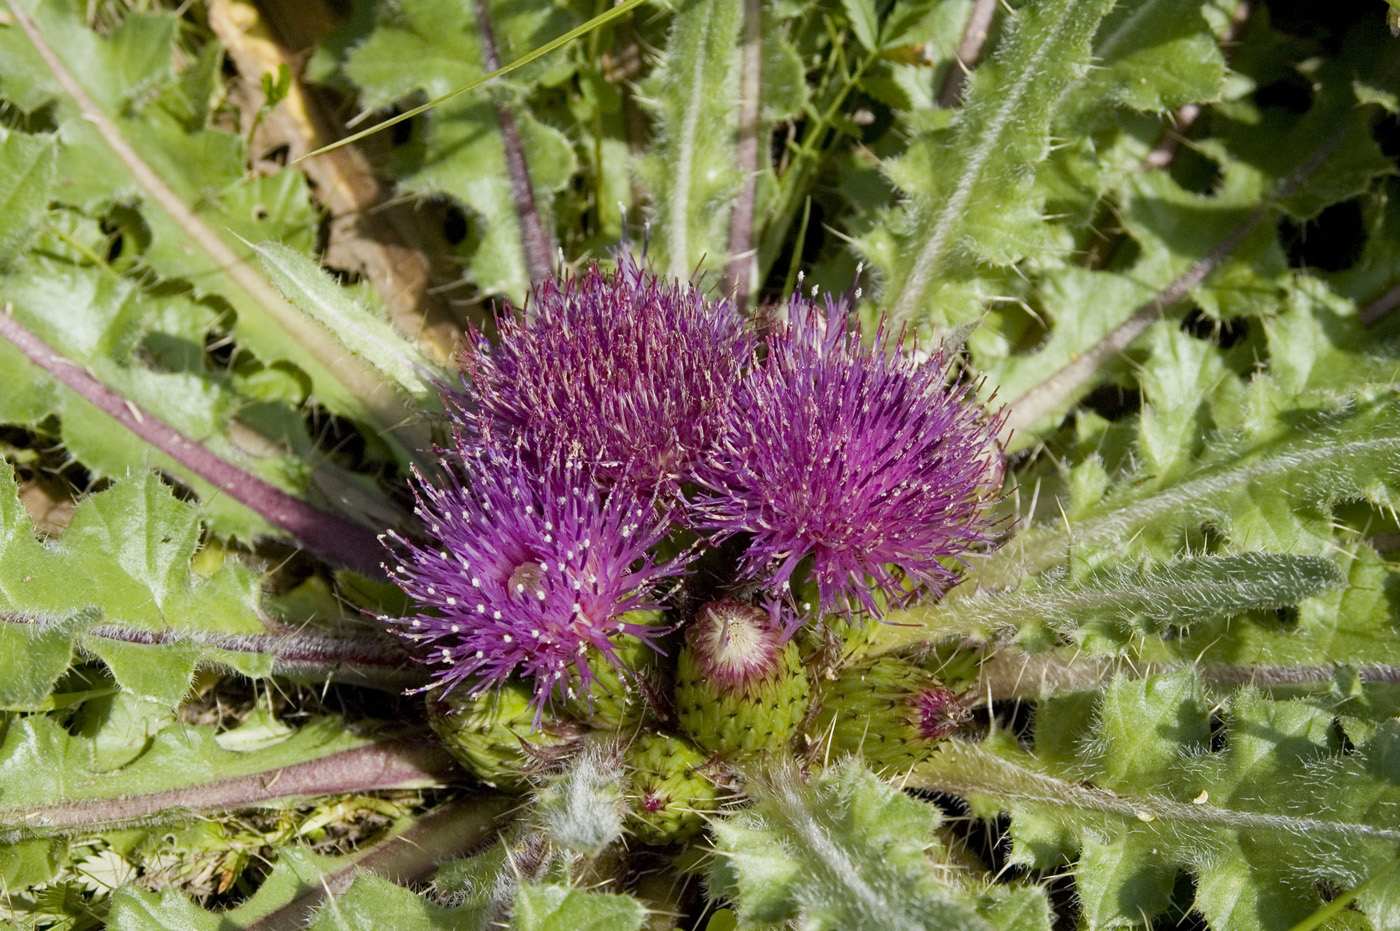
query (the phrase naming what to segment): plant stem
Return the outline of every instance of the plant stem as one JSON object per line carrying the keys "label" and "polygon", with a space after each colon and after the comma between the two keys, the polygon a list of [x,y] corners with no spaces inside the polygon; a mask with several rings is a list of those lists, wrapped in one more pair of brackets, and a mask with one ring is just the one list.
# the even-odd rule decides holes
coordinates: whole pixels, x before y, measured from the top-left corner
{"label": "plant stem", "polygon": [[48,346],[12,316],[9,304],[0,315],[0,336],[15,345],[28,359],[147,442],[161,450],[184,467],[287,532],[312,551],[370,576],[382,575],[380,564],[384,552],[372,533],[361,526],[317,508],[232,465],[130,401]]}
{"label": "plant stem", "polygon": [[[538,283],[547,279],[553,274],[553,253],[555,249],[552,238],[546,231],[539,212],[522,143],[513,113],[507,104],[498,95],[494,103],[505,151],[505,162],[520,229],[527,271],[532,282]],[[491,72],[500,71],[501,65],[494,34],[485,0],[473,0],[485,67]]]}
{"label": "plant stem", "polygon": [[[1014,650],[1003,650],[988,658],[981,665],[977,694],[990,701],[1042,698],[1051,694],[1096,689],[1115,676],[1138,678],[1165,674],[1192,667],[1207,687],[1222,689],[1252,686],[1264,689],[1297,686],[1325,686],[1333,681],[1339,666],[1230,666],[1207,664],[1194,665],[1176,662],[1138,662],[1116,661],[1107,658],[1057,653],[1022,654]],[[1380,665],[1351,666],[1363,682],[1400,683],[1400,667]]]}
{"label": "plant stem", "polygon": [[[81,630],[84,636],[146,646],[189,646],[197,649],[270,656],[273,661],[273,675],[318,683],[335,682],[373,688],[397,693],[424,684],[427,678],[421,666],[415,663],[399,642],[386,634],[359,638],[312,635],[289,630],[265,634],[233,634],[174,629],[148,630],[112,624],[102,624]],[[13,612],[0,611],[0,624],[44,626],[44,620]]]}
{"label": "plant stem", "polygon": [[741,311],[746,310],[757,273],[757,258],[753,248],[754,213],[759,161],[759,123],[762,86],[762,0],[744,0],[742,65],[736,162],[745,180],[730,213],[728,287],[733,291],[735,306]]}
{"label": "plant stem", "polygon": [[144,794],[78,801],[16,811],[0,811],[0,824],[29,833],[59,833],[75,830],[91,831],[95,826],[149,823],[157,819],[184,820],[191,815],[224,812],[318,796],[445,785],[464,776],[451,756],[438,745],[420,738],[399,738],[348,750],[304,762],[222,780]]}
{"label": "plant stem", "polygon": [[974,4],[953,61],[948,70],[938,96],[939,105],[944,108],[956,107],[961,101],[967,77],[980,58],[982,50],[988,37],[999,0],[975,0]]}
{"label": "plant stem", "polygon": [[961,796],[989,795],[1011,805],[1027,804],[1110,814],[1134,824],[1155,822],[1194,824],[1252,831],[1279,832],[1291,838],[1305,836],[1376,840],[1394,843],[1400,840],[1400,829],[1375,827],[1364,823],[1325,820],[1321,818],[1228,809],[1205,803],[1183,802],[1152,795],[1125,795],[1057,777],[1003,758],[979,745],[960,740],[950,740],[941,745],[931,760],[916,767],[907,780],[906,786],[945,792]]}

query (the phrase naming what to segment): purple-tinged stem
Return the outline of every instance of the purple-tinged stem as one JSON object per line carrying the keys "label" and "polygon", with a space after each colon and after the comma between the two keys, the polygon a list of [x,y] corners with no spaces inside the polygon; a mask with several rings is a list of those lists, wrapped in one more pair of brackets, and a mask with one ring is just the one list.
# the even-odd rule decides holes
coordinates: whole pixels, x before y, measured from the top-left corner
{"label": "purple-tinged stem", "polygon": [[68,802],[20,810],[0,810],[0,827],[25,833],[60,833],[76,829],[91,830],[94,826],[149,823],[158,819],[181,820],[193,814],[216,813],[311,797],[446,785],[464,778],[464,772],[441,746],[420,738],[400,738],[340,752],[319,759],[217,781],[145,794]]}
{"label": "purple-tinged stem", "polygon": [[980,58],[984,46],[989,35],[990,29],[998,4],[998,0],[976,0],[953,61],[948,70],[938,97],[940,106],[946,109],[957,106],[961,101],[968,74]]}
{"label": "purple-tinged stem", "polygon": [[381,575],[380,561],[384,552],[373,533],[357,524],[314,507],[227,462],[97,380],[91,374],[47,345],[13,317],[10,305],[0,315],[0,336],[15,345],[28,359],[147,442],[160,449],[184,467],[287,532],[312,551],[363,573]]}
{"label": "purple-tinged stem", "polygon": [[734,295],[735,306],[742,311],[746,309],[757,272],[757,255],[753,247],[754,214],[758,173],[760,108],[762,87],[762,0],[745,0],[743,34],[741,93],[736,150],[737,167],[745,180],[731,209],[728,250],[730,256],[727,272],[728,286]]}
{"label": "purple-tinged stem", "polygon": [[505,797],[475,795],[470,798],[450,803],[417,820],[407,828],[376,844],[347,858],[345,865],[324,874],[315,882],[305,884],[304,890],[290,902],[245,927],[244,931],[290,931],[307,927],[313,911],[327,899],[343,895],[361,872],[372,872],[402,884],[411,884],[426,880],[442,863],[470,855],[493,835],[495,828],[513,802]]}
{"label": "purple-tinged stem", "polygon": [[[527,271],[532,282],[538,283],[547,279],[553,274],[553,239],[546,231],[539,212],[518,127],[511,109],[498,96],[494,103],[503,140],[506,167],[520,228]],[[498,71],[501,66],[494,34],[485,0],[473,0],[485,66],[488,72]]]}
{"label": "purple-tinged stem", "polygon": [[[424,667],[413,662],[398,640],[385,634],[360,638],[312,635],[291,631],[262,634],[237,634],[174,630],[149,630],[105,624],[82,630],[84,636],[144,646],[188,646],[207,650],[270,656],[273,660],[272,674],[305,681],[334,682],[368,687],[396,693],[425,684],[428,677]],[[22,614],[0,611],[0,624],[44,626],[45,622]]]}
{"label": "purple-tinged stem", "polygon": [[1359,315],[1361,322],[1368,327],[1377,324],[1400,305],[1400,283],[1395,283],[1378,297],[1367,304],[1360,310]]}

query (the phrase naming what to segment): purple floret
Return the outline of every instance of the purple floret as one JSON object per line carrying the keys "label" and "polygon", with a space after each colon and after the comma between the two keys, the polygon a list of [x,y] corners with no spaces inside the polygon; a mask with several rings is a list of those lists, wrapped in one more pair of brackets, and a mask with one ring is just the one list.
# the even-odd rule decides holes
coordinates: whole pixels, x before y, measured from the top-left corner
{"label": "purple floret", "polygon": [[810,557],[810,577],[817,587],[822,612],[879,611],[871,586],[883,591],[893,603],[903,603],[921,591],[940,595],[956,580],[948,564],[990,538],[988,507],[1002,481],[1003,457],[995,438],[1000,421],[975,401],[967,384],[953,384],[951,365],[941,352],[923,363],[905,354],[903,336],[891,342],[882,325],[871,348],[862,348],[858,327],[849,327],[847,308],[828,299],[824,309],[798,296],[789,305],[789,322],[768,336],[766,360],[747,374],[726,432],[698,469],[697,523],[721,537],[742,534],[749,541],[739,570],[745,578],[762,581],[771,592],[784,593],[802,561]]}
{"label": "purple floret", "polygon": [[661,608],[660,584],[683,571],[681,559],[659,564],[648,550],[666,535],[670,520],[650,500],[619,489],[601,495],[589,468],[577,461],[536,462],[486,446],[462,451],[458,466],[440,488],[417,476],[417,511],[430,542],[415,542],[392,533],[393,578],[405,592],[430,612],[391,621],[433,669],[436,685],[485,691],[518,674],[532,681],[539,708],[577,688],[585,693],[594,678],[586,660],[590,646],[621,668],[609,637],[627,633],[651,642],[668,630],[626,618],[627,613]]}
{"label": "purple floret", "polygon": [[689,477],[700,454],[709,448],[732,406],[735,391],[752,356],[753,339],[732,307],[685,283],[663,282],[633,258],[623,254],[615,272],[602,272],[596,264],[581,276],[540,284],[524,316],[504,314],[498,318],[499,342],[494,346],[479,335],[460,358],[472,393],[457,400],[458,423],[465,436],[521,448],[533,456],[547,457],[557,452],[592,463],[601,482],[672,494]]}

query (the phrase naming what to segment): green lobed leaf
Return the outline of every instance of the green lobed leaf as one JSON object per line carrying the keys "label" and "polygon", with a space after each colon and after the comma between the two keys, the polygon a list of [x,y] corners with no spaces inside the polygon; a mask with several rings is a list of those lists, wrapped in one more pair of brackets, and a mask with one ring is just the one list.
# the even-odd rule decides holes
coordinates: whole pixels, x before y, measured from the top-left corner
{"label": "green lobed leaf", "polygon": [[55,149],[53,139],[0,130],[0,268],[9,265],[22,250],[29,236],[46,210],[56,176]]}
{"label": "green lobed leaf", "polygon": [[[929,860],[939,816],[936,809],[909,798],[863,769],[857,762],[848,759],[805,786],[791,770],[775,769],[763,781],[749,783],[754,806],[715,824],[716,854],[710,877],[712,893],[732,901],[743,928],[791,920],[802,930],[871,926],[928,929],[1049,928],[1049,914],[1042,897],[1027,889],[1041,904],[1000,911],[991,896],[981,897],[940,876],[957,868]],[[993,923],[989,918],[998,914],[1033,919],[1022,925]]]}
{"label": "green lobed leaf", "polygon": [[1051,121],[1063,92],[1084,75],[1090,65],[1092,36],[1113,3],[1048,0],[1019,9],[1014,31],[971,76],[966,102],[940,145],[947,147],[938,176],[915,179],[905,173],[903,185],[911,198],[898,239],[902,246],[893,267],[882,268],[884,303],[898,322],[948,322],[930,315],[939,304],[940,283],[947,267],[965,253],[1006,265],[1043,246],[1033,168],[1049,152]]}
{"label": "green lobed leaf", "polygon": [[312,261],[299,252],[277,242],[267,242],[254,246],[269,277],[288,299],[332,332],[347,349],[363,358],[399,390],[411,398],[419,410],[431,408],[438,397],[432,382],[447,380],[446,374],[430,363],[413,343],[400,336],[382,315],[375,315],[349,296]]}
{"label": "green lobed leaf", "polygon": [[1315,702],[1270,700],[1249,689],[1234,694],[1219,709],[1224,724],[1214,726],[1193,673],[1113,680],[1100,697],[1088,692],[1043,702],[1037,716],[1033,755],[995,732],[984,744],[949,742],[911,777],[910,784],[963,793],[1012,812],[1013,861],[1038,865],[1074,864],[1092,927],[1137,927],[1166,910],[1178,870],[1190,870],[1199,878],[1195,904],[1210,929],[1287,929],[1322,906],[1316,885],[1288,880],[1301,874],[1348,889],[1376,876],[1365,911],[1379,921],[1400,883],[1388,870],[1400,832],[1394,828],[1400,793],[1388,770],[1400,733],[1391,721],[1346,754],[1338,754],[1333,715]]}
{"label": "green lobed leaf", "polygon": [[742,180],[735,168],[734,137],[738,98],[738,40],[743,8],[742,0],[691,0],[675,15],[661,67],[642,87],[657,121],[657,142],[637,169],[652,191],[656,214],[654,237],[658,268],[670,277],[686,281],[703,260],[722,262],[727,252],[728,207]]}
{"label": "green lobed leaf", "polygon": [[0,699],[8,706],[28,707],[42,702],[78,646],[108,663],[119,683],[137,695],[173,706],[184,698],[197,662],[210,659],[255,675],[271,672],[271,657],[203,649],[190,642],[172,648],[86,635],[98,623],[129,631],[138,641],[140,632],[164,633],[172,628],[233,635],[266,633],[255,609],[256,579],[251,572],[227,564],[205,579],[191,571],[191,562],[199,546],[200,524],[197,509],[175,500],[168,487],[153,475],[125,482],[81,501],[66,532],[56,544],[42,545],[17,498],[13,472],[7,462],[0,466],[0,611],[26,623],[0,623],[0,637],[9,649],[1,652]]}
{"label": "green lobed leaf", "polygon": [[1052,572],[1041,573],[1032,584],[1008,593],[985,593],[891,614],[892,625],[878,628],[872,636],[878,650],[896,649],[919,640],[954,634],[997,637],[1008,629],[1032,640],[1047,630],[1073,639],[1097,628],[1115,632],[1126,629],[1151,634],[1212,619],[1226,618],[1251,610],[1289,606],[1342,584],[1344,577],[1332,562],[1321,557],[1258,552],[1194,557],[1152,566],[1110,563],[1077,576]]}

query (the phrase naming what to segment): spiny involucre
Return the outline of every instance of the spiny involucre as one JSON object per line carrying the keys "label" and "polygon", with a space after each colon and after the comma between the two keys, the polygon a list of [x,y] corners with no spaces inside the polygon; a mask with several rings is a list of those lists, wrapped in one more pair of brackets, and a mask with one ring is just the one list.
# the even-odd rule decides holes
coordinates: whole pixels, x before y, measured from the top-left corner
{"label": "spiny involucre", "polygon": [[847,305],[827,298],[824,307],[797,294],[788,305],[788,321],[769,334],[765,359],[746,374],[724,432],[698,468],[697,524],[721,536],[741,534],[749,541],[739,571],[781,594],[807,557],[822,611],[879,613],[872,585],[896,601],[913,597],[915,587],[938,595],[956,580],[946,562],[989,540],[988,507],[1002,481],[1003,457],[996,440],[998,419],[974,400],[970,385],[954,382],[951,362],[941,352],[924,362],[905,352],[903,337],[891,341],[882,325],[869,349],[861,345],[859,328],[849,324]]}
{"label": "spiny involucre", "polygon": [[427,542],[415,542],[391,532],[395,582],[426,611],[407,618],[392,619],[399,633],[418,647],[422,661],[434,667],[435,684],[451,688],[465,683],[472,693],[500,685],[518,674],[531,681],[537,707],[588,689],[594,677],[587,661],[590,647],[617,664],[612,638],[627,633],[648,641],[665,633],[663,627],[636,622],[661,605],[660,584],[683,571],[682,559],[659,563],[650,550],[669,531],[669,518],[651,499],[621,487],[602,493],[591,468],[577,460],[528,458],[485,445],[459,449],[445,465],[446,477],[440,486],[418,477],[415,492]]}
{"label": "spiny involucre", "polygon": [[595,264],[578,277],[547,281],[535,290],[525,314],[498,316],[499,341],[495,346],[478,336],[461,355],[462,369],[470,377],[472,394],[454,403],[463,431],[545,456],[555,449],[594,464],[600,481],[671,492],[691,476],[696,459],[710,446],[732,407],[734,394],[753,352],[753,339],[736,310],[686,282],[662,281],[633,257],[621,253],[615,272],[604,272]]}

